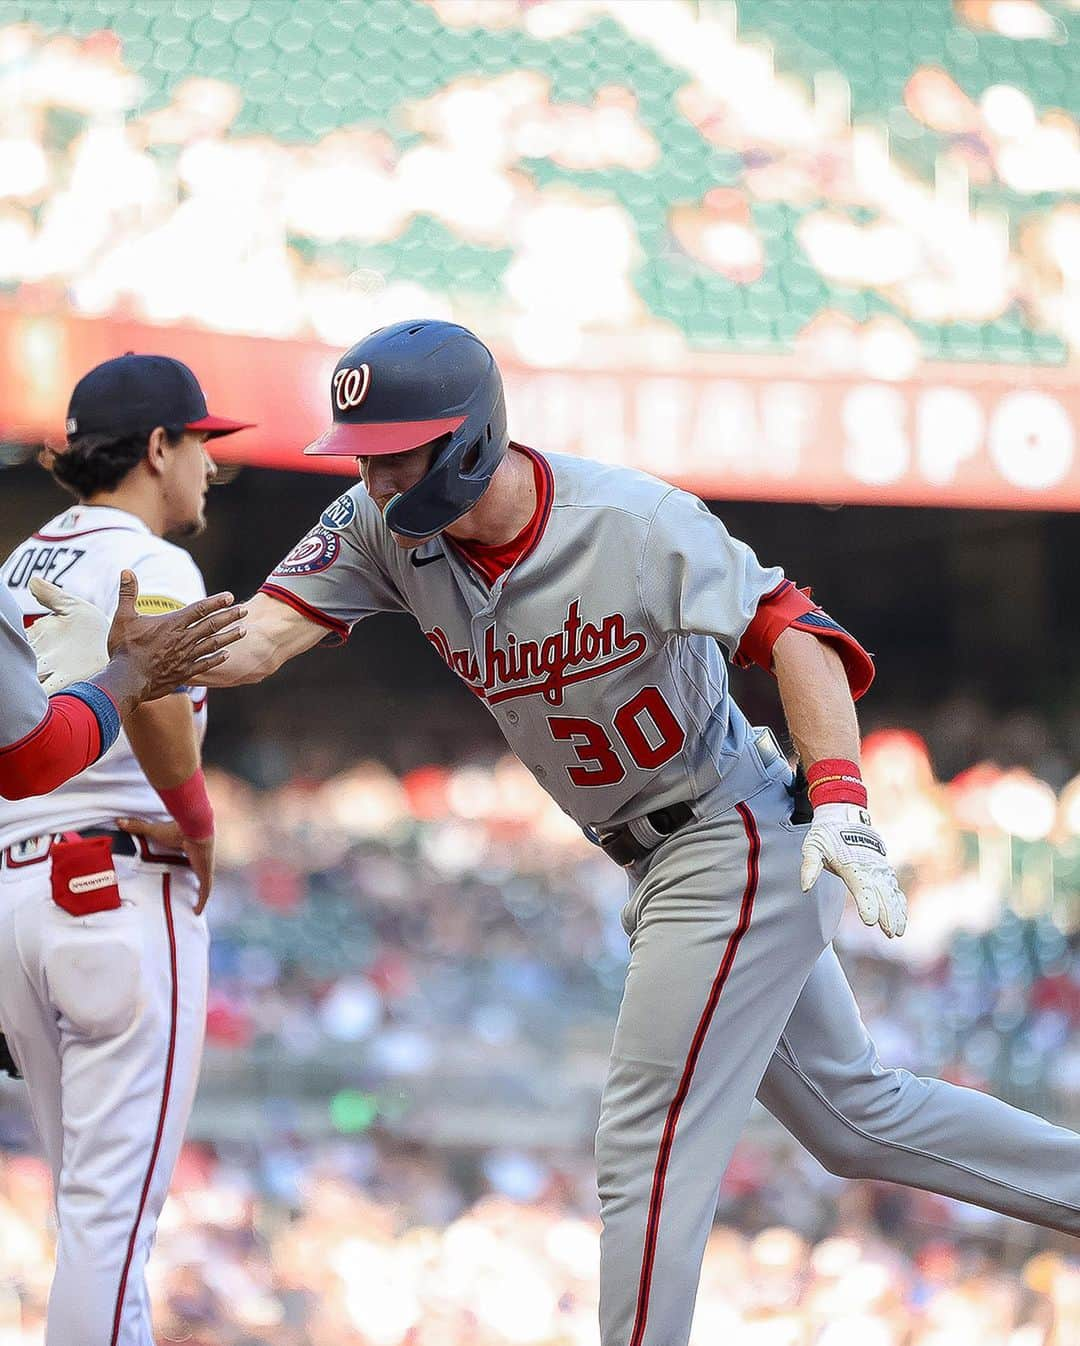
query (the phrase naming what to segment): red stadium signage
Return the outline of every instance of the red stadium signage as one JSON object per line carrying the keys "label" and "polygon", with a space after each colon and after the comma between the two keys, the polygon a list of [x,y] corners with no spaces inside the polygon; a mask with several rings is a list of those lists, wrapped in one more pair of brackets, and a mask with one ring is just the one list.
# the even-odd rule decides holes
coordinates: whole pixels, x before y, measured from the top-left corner
{"label": "red stadium signage", "polygon": [[[514,437],[546,450],[596,457],[640,467],[711,498],[1003,508],[1080,509],[1080,394],[1076,372],[1069,369],[932,364],[902,383],[815,372],[796,357],[715,356],[683,371],[540,370],[503,360]],[[193,329],[0,310],[0,344],[5,372],[0,386],[0,438],[31,442],[62,437],[67,392],[86,369],[125,350],[162,352],[183,359],[195,369],[214,407],[258,421],[257,429],[213,445],[222,460],[301,470],[353,472],[349,460],[302,457],[302,447],[321,433],[330,418],[329,387],[339,351],[313,343],[252,338]]]}

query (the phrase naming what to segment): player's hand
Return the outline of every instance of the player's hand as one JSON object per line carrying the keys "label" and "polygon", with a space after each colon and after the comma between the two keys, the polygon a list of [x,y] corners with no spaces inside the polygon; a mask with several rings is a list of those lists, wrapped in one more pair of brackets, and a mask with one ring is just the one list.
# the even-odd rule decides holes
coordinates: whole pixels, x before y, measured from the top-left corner
{"label": "player's hand", "polygon": [[225,647],[242,638],[245,629],[237,624],[246,614],[246,608],[230,606],[234,597],[229,593],[217,593],[166,615],[146,616],[137,613],[138,583],[133,572],[126,570],[121,573],[118,604],[108,636],[108,649],[111,656],[124,659],[135,674],[145,685],[136,696],[139,701],[153,700],[169,694],[201,672],[218,666],[229,658]]}
{"label": "player's hand", "polygon": [[809,892],[824,868],[841,878],[854,899],[860,917],[867,926],[878,925],[888,937],[901,936],[907,925],[907,904],[888,859],[883,841],[871,825],[868,811],[852,804],[830,803],[820,805],[815,809],[813,822],[803,842],[800,881],[803,892]]}
{"label": "player's hand", "polygon": [[39,577],[29,580],[29,588],[36,600],[54,615],[37,620],[28,630],[27,638],[37,657],[39,681],[49,695],[75,682],[84,681],[100,671],[108,661],[107,641],[109,622],[105,614],[89,602],[66,592],[58,586]]}
{"label": "player's hand", "polygon": [[121,575],[118,605],[110,628],[106,616],[89,603],[38,577],[29,582],[35,598],[52,613],[34,622],[27,634],[38,661],[38,675],[45,691],[51,694],[73,683],[102,673],[103,684],[125,715],[139,702],[165,696],[200,673],[218,666],[229,657],[225,647],[242,638],[245,629],[237,624],[246,614],[246,608],[230,606],[233,595],[221,592],[163,616],[145,616],[137,613],[138,583],[133,572],[125,570]]}
{"label": "player's hand", "polygon": [[157,822],[140,819],[118,818],[116,822],[119,829],[131,835],[144,837],[166,851],[181,852],[187,857],[198,883],[198,900],[195,909],[196,914],[202,914],[211,893],[215,863],[215,839],[213,834],[204,840],[195,840],[184,835],[176,821]]}

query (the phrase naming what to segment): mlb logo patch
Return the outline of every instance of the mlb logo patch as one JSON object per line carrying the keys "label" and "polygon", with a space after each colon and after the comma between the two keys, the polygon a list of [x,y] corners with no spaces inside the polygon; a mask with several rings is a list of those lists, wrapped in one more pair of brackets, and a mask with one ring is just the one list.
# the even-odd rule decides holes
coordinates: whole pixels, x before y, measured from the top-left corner
{"label": "mlb logo patch", "polygon": [[356,512],[354,499],[346,493],[340,497],[324,510],[320,519],[320,524],[325,528],[332,531],[345,529],[353,520]]}

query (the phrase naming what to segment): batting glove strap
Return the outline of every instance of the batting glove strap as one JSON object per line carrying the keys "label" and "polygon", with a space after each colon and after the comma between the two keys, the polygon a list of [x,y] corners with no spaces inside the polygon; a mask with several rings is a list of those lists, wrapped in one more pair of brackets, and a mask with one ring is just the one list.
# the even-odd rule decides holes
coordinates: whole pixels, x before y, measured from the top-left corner
{"label": "batting glove strap", "polygon": [[854,899],[860,917],[867,926],[878,925],[889,938],[902,935],[907,925],[907,904],[887,857],[883,841],[871,824],[869,812],[855,804],[831,803],[816,807],[813,823],[803,842],[800,881],[803,892],[809,891],[824,869],[840,877]]}

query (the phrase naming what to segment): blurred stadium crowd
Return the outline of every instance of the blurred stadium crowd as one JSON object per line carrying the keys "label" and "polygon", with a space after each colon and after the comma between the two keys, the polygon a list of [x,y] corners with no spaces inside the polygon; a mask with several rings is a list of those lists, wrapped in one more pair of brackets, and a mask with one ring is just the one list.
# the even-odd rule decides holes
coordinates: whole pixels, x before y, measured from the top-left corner
{"label": "blurred stadium crowd", "polygon": [[[306,1185],[304,1207],[291,1220],[275,1213],[223,1170],[188,1156],[182,1162],[176,1190],[163,1214],[149,1276],[159,1339],[201,1346],[431,1346],[462,1342],[483,1346],[582,1346],[595,1340],[597,1243],[596,1225],[545,1202],[523,1204],[487,1197],[441,1228],[404,1226],[393,1206],[372,1200],[354,1185],[314,1173]],[[876,1236],[856,1205],[848,1211],[841,1232],[813,1244],[789,1229],[774,1226],[751,1237],[719,1226],[707,1246],[691,1346],[721,1341],[736,1346],[948,1346],[979,1341],[991,1346],[1071,1346],[1080,1331],[1080,1270],[1059,1253],[1044,1249],[1011,1272],[983,1253],[929,1240],[911,1254],[900,1253]],[[0,1160],[0,1235],[10,1252],[16,1290],[0,1291],[0,1340],[7,1346],[37,1343],[51,1267],[44,1222],[49,1188],[40,1167],[29,1160]]]}
{"label": "blurred stadium crowd", "polygon": [[827,365],[901,379],[923,358],[1053,362],[1080,345],[1080,87],[1068,43],[1080,36],[1076,0],[853,0],[545,1],[491,0],[182,0],[7,0],[0,21],[0,286],[27,311],[61,302],[86,315],[119,314],[266,336],[313,336],[335,346],[408,310],[465,320],[529,363],[683,359],[692,348],[797,349]]}

